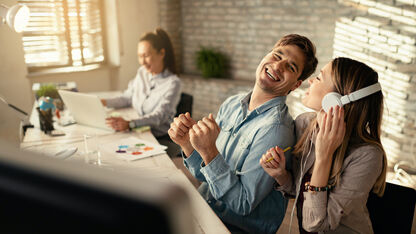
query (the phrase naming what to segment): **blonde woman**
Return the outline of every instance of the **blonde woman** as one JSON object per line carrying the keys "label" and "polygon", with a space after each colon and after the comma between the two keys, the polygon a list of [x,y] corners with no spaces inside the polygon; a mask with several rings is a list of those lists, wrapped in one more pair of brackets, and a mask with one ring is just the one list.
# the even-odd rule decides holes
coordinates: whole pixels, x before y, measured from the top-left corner
{"label": "blonde woman", "polygon": [[279,190],[288,195],[295,196],[300,233],[320,232],[339,233],[372,233],[373,231],[366,204],[370,191],[382,196],[384,192],[386,172],[386,156],[380,141],[380,128],[383,110],[383,95],[379,89],[368,95],[341,107],[337,106],[330,107],[326,113],[322,108],[322,101],[329,92],[337,92],[342,96],[347,95],[367,87],[379,86],[377,72],[361,62],[346,58],[336,58],[324,67],[318,76],[309,80],[310,87],[302,101],[305,106],[313,109],[317,112],[302,114],[295,119],[297,140],[293,153],[292,171],[286,170],[284,153],[279,147],[270,148],[260,159],[260,164],[267,173],[275,179],[276,183],[275,189]]}

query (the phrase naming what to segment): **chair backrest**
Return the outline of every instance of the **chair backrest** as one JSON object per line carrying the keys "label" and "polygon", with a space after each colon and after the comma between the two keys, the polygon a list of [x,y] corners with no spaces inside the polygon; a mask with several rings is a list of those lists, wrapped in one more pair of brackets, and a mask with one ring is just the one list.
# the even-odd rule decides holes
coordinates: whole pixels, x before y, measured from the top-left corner
{"label": "chair backrest", "polygon": [[181,93],[181,96],[180,101],[177,107],[177,112],[175,116],[176,118],[180,114],[188,112],[192,115],[192,114],[193,96],[189,94],[185,93]]}
{"label": "chair backrest", "polygon": [[416,195],[416,190],[411,188],[404,187],[396,184],[386,183],[386,189],[383,197],[379,197],[371,192],[368,199],[367,206],[372,224],[373,228],[375,234],[380,233],[411,233],[413,219],[415,207]]}

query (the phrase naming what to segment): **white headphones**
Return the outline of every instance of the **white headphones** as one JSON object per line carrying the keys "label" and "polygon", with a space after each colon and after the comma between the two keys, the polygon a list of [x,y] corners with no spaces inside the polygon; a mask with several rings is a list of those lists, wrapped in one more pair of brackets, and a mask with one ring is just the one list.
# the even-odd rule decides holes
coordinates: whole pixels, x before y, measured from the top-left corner
{"label": "white headphones", "polygon": [[328,112],[331,107],[337,106],[337,105],[341,107],[348,103],[353,102],[373,94],[379,91],[381,91],[381,86],[378,82],[374,84],[356,91],[351,93],[351,94],[343,96],[340,94],[336,92],[331,92],[325,95],[322,101],[322,107],[326,113]]}

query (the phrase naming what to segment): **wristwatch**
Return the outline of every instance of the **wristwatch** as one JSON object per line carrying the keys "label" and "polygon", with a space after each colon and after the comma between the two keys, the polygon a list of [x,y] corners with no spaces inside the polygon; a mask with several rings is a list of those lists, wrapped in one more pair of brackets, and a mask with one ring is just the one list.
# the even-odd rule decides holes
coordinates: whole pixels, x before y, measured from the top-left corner
{"label": "wristwatch", "polygon": [[130,120],[132,121],[129,121],[129,130],[131,130],[137,127],[136,126],[136,125],[134,120]]}

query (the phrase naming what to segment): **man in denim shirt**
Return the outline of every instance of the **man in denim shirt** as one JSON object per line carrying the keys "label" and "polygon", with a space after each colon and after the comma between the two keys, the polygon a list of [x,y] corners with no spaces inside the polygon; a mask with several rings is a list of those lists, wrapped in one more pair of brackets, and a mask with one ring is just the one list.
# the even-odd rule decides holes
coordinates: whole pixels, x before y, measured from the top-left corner
{"label": "man in denim shirt", "polygon": [[279,227],[284,217],[287,205],[287,201],[280,192],[272,190],[274,180],[264,172],[258,162],[267,149],[276,146],[283,148],[291,146],[295,143],[295,136],[293,120],[285,103],[286,95],[300,86],[302,82],[314,72],[317,64],[314,45],[305,37],[295,34],[291,34],[284,37],[277,42],[272,51],[267,54],[260,63],[256,71],[256,82],[253,90],[247,94],[236,95],[229,98],[221,105],[216,120],[210,115],[197,122],[187,113],[175,118],[168,132],[172,140],[182,148],[185,166],[202,183],[198,190],[216,213],[230,229],[235,229],[252,233],[275,233]]}

